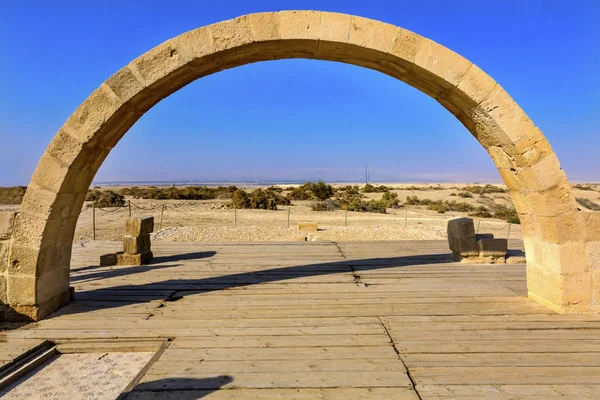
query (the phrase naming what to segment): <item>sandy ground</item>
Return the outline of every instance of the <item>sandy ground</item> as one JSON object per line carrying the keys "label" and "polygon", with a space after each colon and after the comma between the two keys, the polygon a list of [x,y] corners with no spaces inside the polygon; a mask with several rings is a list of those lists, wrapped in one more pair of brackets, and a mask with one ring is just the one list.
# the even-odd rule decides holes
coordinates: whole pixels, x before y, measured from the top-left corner
{"label": "sandy ground", "polygon": [[[294,201],[291,207],[285,206],[276,211],[258,210],[234,210],[222,208],[228,200],[150,200],[132,199],[132,216],[151,215],[155,217],[156,232],[153,240],[180,241],[283,241],[296,240],[300,235],[297,228],[299,222],[318,222],[319,232],[309,235],[309,240],[333,240],[338,241],[413,240],[444,239],[446,235],[446,223],[449,219],[467,215],[467,213],[452,212],[441,214],[421,206],[408,206],[397,209],[388,209],[388,214],[347,212],[343,211],[325,212],[311,211],[311,201]],[[443,185],[444,190],[409,190],[403,189],[413,184],[393,184],[401,202],[408,196],[437,200],[456,200],[478,205],[494,202],[505,205],[511,205],[510,195],[506,194],[495,194],[463,199],[449,194],[459,192],[456,187],[465,186],[457,184]],[[113,240],[120,238],[128,209],[96,210],[96,239]],[[498,237],[507,237],[509,224],[505,221],[493,219],[475,219],[481,233],[493,233]],[[74,240],[83,241],[92,239],[91,224],[91,209],[87,206],[80,219]],[[521,238],[520,225],[511,225],[510,238]],[[367,199],[377,199],[381,197],[381,193],[366,194]],[[164,208],[161,225],[161,209]]]}
{"label": "sandy ground", "polygon": [[[341,211],[329,212],[315,212],[310,209],[311,201],[294,201],[292,206],[280,207],[278,211],[256,210],[235,210],[223,208],[227,200],[153,200],[131,199],[131,216],[151,215],[155,217],[155,229],[154,240],[171,241],[241,241],[283,241],[296,240],[300,235],[297,228],[299,222],[318,222],[319,232],[310,235],[309,240],[355,241],[442,239],[446,237],[446,223],[449,219],[467,215],[467,213],[449,212],[443,215],[420,206],[408,206],[397,209],[388,209],[388,214],[362,213]],[[416,196],[422,199],[463,201],[475,205],[488,205],[493,202],[512,207],[512,202],[508,193],[490,194],[483,196],[476,195],[472,198],[462,198],[449,195],[459,192],[463,184],[408,184],[389,183],[402,201],[408,196]],[[96,240],[121,240],[125,221],[129,214],[129,208],[96,209]],[[504,220],[474,218],[479,233],[493,233],[496,237],[522,239],[520,225],[510,225]],[[79,219],[75,235],[75,242],[92,240],[92,206],[86,202]],[[575,189],[575,197],[600,202],[600,192]],[[0,205],[0,210],[19,209],[14,205]],[[381,193],[366,194],[367,198],[377,199],[381,197]],[[407,190],[411,186],[426,187],[431,190]]]}

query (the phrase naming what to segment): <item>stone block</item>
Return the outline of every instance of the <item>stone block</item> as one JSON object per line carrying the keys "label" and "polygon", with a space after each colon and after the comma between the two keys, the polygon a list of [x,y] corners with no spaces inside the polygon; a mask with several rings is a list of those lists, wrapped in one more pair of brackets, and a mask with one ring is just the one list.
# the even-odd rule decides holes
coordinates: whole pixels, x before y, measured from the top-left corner
{"label": "stone block", "polygon": [[321,23],[320,40],[325,42],[346,43],[348,42],[351,21],[352,17],[350,15],[337,13],[323,12],[321,18]]}
{"label": "stone block", "polygon": [[145,86],[151,86],[160,82],[160,81],[184,67],[187,62],[187,60],[179,49],[177,38],[167,41],[145,53],[130,63],[129,68],[137,73],[136,75],[141,77],[144,81]]}
{"label": "stone block", "polygon": [[389,53],[390,52],[395,39],[398,33],[398,27],[388,24],[362,17],[353,16],[351,22],[349,29],[348,44],[378,50],[385,53]]}
{"label": "stone block", "polygon": [[317,223],[309,222],[302,222],[298,224],[298,230],[301,232],[317,232],[318,230],[318,225]]}
{"label": "stone block", "polygon": [[125,235],[138,236],[149,234],[153,232],[154,228],[154,217],[148,216],[137,218],[129,218],[126,220]]}
{"label": "stone block", "polygon": [[595,270],[593,271],[592,272],[592,284],[593,286],[592,291],[593,289],[592,296],[592,304],[595,305],[600,305],[600,270]]}
{"label": "stone block", "polygon": [[20,305],[36,305],[36,276],[19,276],[7,275],[7,292],[8,302],[11,306]]}
{"label": "stone block", "polygon": [[576,210],[573,210],[558,216],[536,216],[538,224],[540,237],[544,242],[560,244],[573,241],[583,241],[585,237],[585,229],[583,226],[583,220],[581,216],[583,213]]}
{"label": "stone block", "polygon": [[0,240],[0,274],[5,273],[8,267],[9,254],[10,246],[10,241],[6,240]]}
{"label": "stone block", "polygon": [[457,259],[461,259],[463,257],[474,256],[478,256],[478,251],[473,220],[470,218],[459,218],[448,221],[447,227],[448,239],[450,248]]}
{"label": "stone block", "polygon": [[471,65],[471,62],[443,46],[430,40],[423,40],[420,45],[417,53],[415,57],[415,65],[429,72],[435,80],[435,85],[441,85],[448,89],[456,87],[467,72]]}
{"label": "stone block", "polygon": [[592,270],[600,271],[600,241],[590,241],[586,243],[587,254],[588,254],[589,265]]}
{"label": "stone block", "polygon": [[108,253],[110,254],[105,254],[100,256],[100,266],[113,266],[117,264],[117,253]]}
{"label": "stone block", "polygon": [[254,37],[248,15],[221,22],[210,26],[213,40],[213,50],[215,53],[226,50],[237,48],[254,42]]}
{"label": "stone block", "polygon": [[[122,103],[112,91],[106,85],[102,85],[97,89],[91,93],[89,97],[82,103],[65,123],[62,129],[71,136],[82,143],[87,143],[92,144],[94,137],[97,132],[110,118],[119,108]],[[48,188],[54,188],[58,191],[60,188],[53,185]]]}
{"label": "stone block", "polygon": [[128,235],[123,236],[123,250],[125,254],[133,254],[146,253],[151,251],[151,240],[149,234],[143,234],[138,236]]}
{"label": "stone block", "polygon": [[15,219],[18,213],[13,211],[0,211],[0,240],[6,240],[10,238],[12,234]]}
{"label": "stone block", "polygon": [[49,301],[64,292],[69,290],[69,285],[70,269],[68,266],[53,270],[37,277],[35,286],[36,296],[36,302],[35,304],[39,306]]}
{"label": "stone block", "polygon": [[303,39],[313,42],[312,46],[317,47],[321,28],[321,16],[319,12],[313,11],[299,11],[292,10],[288,11],[279,11],[280,25],[280,29],[281,39],[295,39],[299,40]]}
{"label": "stone block", "polygon": [[250,14],[248,17],[252,32],[256,41],[272,41],[280,39],[279,28],[279,15],[275,12],[268,12],[264,13]]}
{"label": "stone block", "polygon": [[582,224],[583,222],[586,232],[586,241],[600,241],[600,212],[581,212]]}
{"label": "stone block", "polygon": [[7,278],[4,274],[0,274],[0,304],[7,304],[8,302],[7,285],[7,281],[6,283]]}
{"label": "stone block", "polygon": [[577,204],[570,185],[568,182],[565,182],[550,189],[543,191],[531,191],[526,194],[528,203],[530,204],[532,213],[536,215],[536,217],[543,216],[557,216],[577,209]]}
{"label": "stone block", "polygon": [[498,239],[500,238],[493,239],[487,238],[483,238],[478,240],[477,245],[480,257],[485,257],[489,256],[494,257],[505,257],[507,253],[508,249],[508,243],[507,239]]}
{"label": "stone block", "polygon": [[135,254],[117,254],[117,265],[120,266],[128,266],[126,265],[137,266],[147,264],[153,260],[153,252],[145,252],[147,253]]}
{"label": "stone block", "polygon": [[479,103],[486,99],[496,85],[495,79],[493,79],[478,67],[476,65],[472,64],[466,73],[461,79],[457,87],[457,89],[466,95],[471,99],[477,103]]}

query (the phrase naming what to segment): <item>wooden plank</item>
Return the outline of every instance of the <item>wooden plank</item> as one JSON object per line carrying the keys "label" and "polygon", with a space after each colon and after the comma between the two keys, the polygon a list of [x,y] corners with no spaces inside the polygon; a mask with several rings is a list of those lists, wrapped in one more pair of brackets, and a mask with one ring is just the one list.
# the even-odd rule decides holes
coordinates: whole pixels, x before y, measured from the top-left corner
{"label": "wooden plank", "polygon": [[323,335],[279,336],[245,336],[225,337],[221,336],[217,337],[199,337],[180,339],[176,339],[170,347],[172,349],[222,348],[237,348],[260,347],[276,348],[287,347],[315,347],[384,346],[391,343],[389,337],[385,334],[377,335]]}
{"label": "wooden plank", "polygon": [[470,330],[426,331],[394,329],[392,327],[391,334],[395,341],[399,342],[408,341],[460,341],[483,340],[499,340],[503,341],[512,340],[570,340],[593,339],[600,339],[600,329],[546,329],[530,330],[524,329],[498,330]]}
{"label": "wooden plank", "polygon": [[224,374],[248,373],[303,372],[329,372],[333,371],[337,372],[350,371],[354,372],[367,371],[406,371],[400,360],[374,359],[358,359],[351,362],[343,360],[294,360],[290,362],[289,360],[237,361],[232,362],[228,361],[172,362],[165,362],[160,360],[153,365],[150,371],[153,375],[168,374],[178,374],[182,373],[191,374],[201,373]]}
{"label": "wooden plank", "polygon": [[518,367],[514,366],[506,367],[479,367],[420,367],[410,368],[411,375],[418,385],[422,384],[426,385],[439,384],[449,385],[453,384],[460,385],[498,385],[502,384],[523,385],[531,385],[544,384],[548,385],[573,384],[581,384],[600,385],[600,367]]}
{"label": "wooden plank", "polygon": [[194,400],[206,397],[212,400],[262,400],[266,399],[293,400],[312,400],[316,399],[339,400],[355,399],[360,400],[420,400],[412,388],[398,387],[396,388],[342,388],[326,389],[322,388],[314,389],[283,389],[279,388],[255,389],[196,390],[190,390],[180,391],[172,390],[150,391],[136,391],[129,395],[127,399],[136,400]]}
{"label": "wooden plank", "polygon": [[406,374],[400,371],[367,371],[355,372],[349,371],[335,372],[319,372],[295,372],[287,373],[283,372],[267,373],[237,373],[233,376],[222,375],[220,379],[215,379],[213,374],[206,374],[200,373],[196,374],[156,375],[147,374],[140,382],[135,390],[155,390],[159,389],[180,390],[216,389],[223,387],[236,388],[325,388],[348,387],[412,387],[411,381]]}
{"label": "wooden plank", "polygon": [[494,340],[473,340],[471,341],[446,341],[442,342],[428,341],[404,341],[396,343],[396,348],[401,354],[416,353],[513,353],[532,352],[530,353],[574,352],[579,353],[600,352],[600,340],[580,340],[576,341],[568,340],[524,340],[516,342],[512,341]]}
{"label": "wooden plank", "polygon": [[600,367],[600,353],[594,352],[567,353],[563,352],[533,353],[488,353],[463,353],[441,354],[437,353],[431,354],[402,354],[402,358],[409,368],[418,367],[483,367],[502,366],[506,367],[515,366],[523,367],[532,366],[534,367],[545,366],[569,367],[568,366]]}
{"label": "wooden plank", "polygon": [[600,398],[600,385],[419,385],[419,394],[421,399],[426,400],[464,399],[471,400],[478,400],[482,399],[491,400],[513,400],[517,399],[538,400],[570,399],[585,400],[595,400]]}
{"label": "wooden plank", "polygon": [[194,361],[204,360],[213,361],[248,361],[271,360],[312,360],[335,359],[342,360],[365,359],[383,359],[394,360],[398,359],[397,355],[392,346],[378,346],[357,347],[319,347],[275,348],[244,348],[222,349],[198,349],[192,352],[188,349],[168,349],[163,355],[160,360],[166,362],[189,360]]}

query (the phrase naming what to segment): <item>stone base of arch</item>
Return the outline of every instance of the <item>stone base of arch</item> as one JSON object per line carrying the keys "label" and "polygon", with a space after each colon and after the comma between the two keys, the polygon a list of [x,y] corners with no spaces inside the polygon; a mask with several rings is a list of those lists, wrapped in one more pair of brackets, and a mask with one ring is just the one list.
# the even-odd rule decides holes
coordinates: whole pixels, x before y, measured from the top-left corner
{"label": "stone base of arch", "polygon": [[0,320],[11,322],[22,322],[39,321],[49,314],[60,309],[74,300],[74,291],[72,287],[67,290],[62,292],[45,302],[38,304],[30,304],[14,305],[4,304],[0,305]]}

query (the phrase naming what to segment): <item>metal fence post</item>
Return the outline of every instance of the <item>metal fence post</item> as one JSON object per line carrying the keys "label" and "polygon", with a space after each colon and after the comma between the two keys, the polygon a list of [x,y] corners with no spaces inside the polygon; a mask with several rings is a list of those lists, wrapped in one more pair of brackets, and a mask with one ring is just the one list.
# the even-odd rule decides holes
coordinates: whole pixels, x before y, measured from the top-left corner
{"label": "metal fence post", "polygon": [[345,222],[344,226],[347,227],[348,210],[348,209],[346,206],[345,215]]}
{"label": "metal fence post", "polygon": [[129,217],[131,217],[131,202],[132,201],[128,200],[128,207]]}
{"label": "metal fence post", "polygon": [[234,207],[234,228],[238,227],[237,226],[237,209],[235,205]]}

